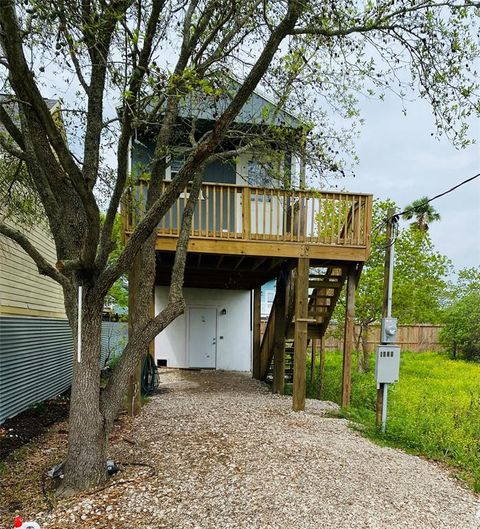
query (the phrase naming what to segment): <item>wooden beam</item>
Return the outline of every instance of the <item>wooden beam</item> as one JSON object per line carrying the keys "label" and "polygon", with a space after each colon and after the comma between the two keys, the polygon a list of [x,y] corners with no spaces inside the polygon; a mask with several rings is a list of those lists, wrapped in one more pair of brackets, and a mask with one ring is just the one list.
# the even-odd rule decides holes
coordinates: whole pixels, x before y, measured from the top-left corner
{"label": "wooden beam", "polygon": [[261,334],[261,287],[254,288],[253,299],[253,350],[252,373],[253,378],[261,380],[261,360],[260,356]]}
{"label": "wooden beam", "polygon": [[308,288],[309,258],[300,258],[298,261],[295,290],[296,290],[295,313],[294,346],[294,364],[293,387],[293,401],[292,406],[294,411],[299,411],[304,410],[305,406],[306,386],[306,360],[308,317]]}
{"label": "wooden beam", "polygon": [[354,327],[355,305],[355,293],[357,281],[357,271],[355,265],[351,265],[348,270],[347,281],[346,301],[345,322],[344,338],[343,357],[342,386],[342,407],[346,407],[350,405],[351,387],[351,369],[352,353],[354,342]]}
{"label": "wooden beam", "polygon": [[246,256],[241,256],[238,260],[233,269],[235,270],[239,269],[238,268],[244,260]]}
{"label": "wooden beam", "polygon": [[253,271],[257,270],[262,264],[264,264],[268,259],[268,257],[261,257],[263,258],[259,258],[255,264],[249,269]]}
{"label": "wooden beam", "polygon": [[286,270],[282,269],[277,279],[275,300],[274,304],[274,308],[276,312],[275,317],[274,338],[273,367],[273,384],[272,389],[273,393],[283,394],[285,382],[285,345],[286,323],[286,289],[287,283]]}
{"label": "wooden beam", "polygon": [[217,269],[219,269],[225,257],[225,255],[221,255],[219,258],[216,268]]}
{"label": "wooden beam", "polygon": [[282,263],[283,259],[279,258],[272,258],[271,261],[270,265],[267,268],[268,271],[270,271],[277,267]]}
{"label": "wooden beam", "polygon": [[[188,251],[194,253],[220,254],[231,255],[268,256],[276,258],[299,258],[303,257],[311,259],[360,262],[366,260],[368,256],[365,248],[344,246],[331,246],[285,241],[260,241],[225,239],[191,238],[188,247]],[[162,251],[176,251],[177,237],[165,235],[158,235],[156,243],[156,249]]]}
{"label": "wooden beam", "polygon": [[326,281],[310,280],[309,283],[309,287],[312,288],[323,288],[336,289],[340,288],[341,289],[343,285],[337,281]]}

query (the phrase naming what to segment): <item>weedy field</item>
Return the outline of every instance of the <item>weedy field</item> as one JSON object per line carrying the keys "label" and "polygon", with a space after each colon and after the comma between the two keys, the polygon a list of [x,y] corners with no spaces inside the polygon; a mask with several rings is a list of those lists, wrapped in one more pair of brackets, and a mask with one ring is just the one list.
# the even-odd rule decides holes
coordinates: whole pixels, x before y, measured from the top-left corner
{"label": "weedy field", "polygon": [[[376,394],[373,357],[369,373],[358,373],[354,364],[352,371],[352,392],[351,407],[342,412],[344,416],[363,426],[362,430],[374,440],[454,466],[458,476],[467,481],[475,491],[480,492],[480,364],[448,359],[446,355],[435,353],[415,353],[403,352],[401,362],[400,381],[389,388],[387,432],[383,435],[376,430],[374,409]],[[324,386],[319,389],[318,364],[315,370],[315,380],[308,385],[307,396],[313,398],[323,399],[339,402],[341,387],[341,352],[328,352],[326,356]]]}

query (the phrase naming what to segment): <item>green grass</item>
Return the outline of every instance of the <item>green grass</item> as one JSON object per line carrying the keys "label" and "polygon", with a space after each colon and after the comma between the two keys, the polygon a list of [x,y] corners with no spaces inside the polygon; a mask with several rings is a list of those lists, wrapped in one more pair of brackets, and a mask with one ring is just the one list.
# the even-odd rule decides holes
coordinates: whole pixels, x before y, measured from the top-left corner
{"label": "green grass", "polygon": [[[382,443],[402,448],[410,452],[449,464],[457,469],[457,475],[467,481],[476,491],[480,491],[480,364],[449,359],[445,356],[437,353],[413,353],[403,352],[401,362],[400,381],[389,387],[387,432],[382,435],[375,427],[375,404],[376,392],[373,359],[370,372],[363,374],[357,372],[354,365],[352,372],[352,392],[351,407],[342,411],[343,416],[363,425],[362,429],[370,438]],[[324,384],[321,395],[321,399],[339,402],[341,387],[341,353],[327,353]],[[307,387],[307,397],[318,398],[318,379]]]}

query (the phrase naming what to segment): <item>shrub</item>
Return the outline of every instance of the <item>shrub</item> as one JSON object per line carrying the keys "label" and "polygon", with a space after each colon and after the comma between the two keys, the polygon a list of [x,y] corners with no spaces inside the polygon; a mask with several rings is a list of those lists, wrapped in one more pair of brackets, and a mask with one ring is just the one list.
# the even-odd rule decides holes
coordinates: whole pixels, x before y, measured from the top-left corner
{"label": "shrub", "polygon": [[440,339],[446,348],[451,352],[454,357],[458,355],[468,360],[473,360],[480,361],[480,292],[475,291],[468,293],[447,309],[446,314],[445,326],[440,336]]}

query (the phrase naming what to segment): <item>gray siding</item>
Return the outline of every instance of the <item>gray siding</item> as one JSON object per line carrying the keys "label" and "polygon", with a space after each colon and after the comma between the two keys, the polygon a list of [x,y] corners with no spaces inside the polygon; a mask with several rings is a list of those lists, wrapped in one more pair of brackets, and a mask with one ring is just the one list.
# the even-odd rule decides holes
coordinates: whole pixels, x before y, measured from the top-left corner
{"label": "gray siding", "polygon": [[[56,396],[69,388],[71,384],[73,346],[70,328],[67,319],[24,317],[0,317],[0,424],[6,419],[27,409],[34,404]],[[121,353],[121,345],[126,341],[127,331],[127,323],[102,322],[102,360],[106,358],[109,350],[112,357]]]}
{"label": "gray siding", "polygon": [[115,357],[120,356],[128,340],[128,324],[121,322],[102,322],[102,334],[101,338],[102,356],[102,368],[107,361],[112,359]]}
{"label": "gray siding", "polygon": [[68,389],[71,383],[73,343],[68,321],[64,319],[42,318],[8,317],[0,317],[0,422],[27,409],[32,405],[57,395]]}

